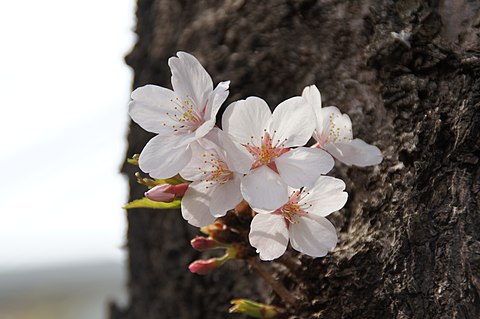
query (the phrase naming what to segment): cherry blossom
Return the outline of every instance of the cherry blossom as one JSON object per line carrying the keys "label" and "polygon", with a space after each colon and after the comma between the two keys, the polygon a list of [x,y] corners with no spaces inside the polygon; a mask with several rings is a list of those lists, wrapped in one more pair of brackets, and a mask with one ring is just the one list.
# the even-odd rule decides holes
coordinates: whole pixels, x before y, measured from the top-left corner
{"label": "cherry blossom", "polygon": [[178,52],[176,57],[170,58],[168,62],[172,73],[171,79],[173,90],[153,85],[146,85],[133,91],[131,96],[132,100],[129,105],[129,113],[132,119],[144,129],[157,135],[148,142],[140,155],[139,166],[145,172],[156,178],[167,178],[175,175],[191,160],[191,144],[208,133],[214,127],[216,115],[221,105],[227,99],[229,82],[221,82],[214,90],[211,78],[196,58],[186,52]]}
{"label": "cherry blossom", "polygon": [[[180,173],[183,178],[193,181],[187,190],[182,200],[181,207],[183,217],[191,224],[195,226],[200,227],[210,224],[218,217],[224,216],[228,210],[232,209],[243,200],[240,190],[240,183],[243,173],[247,172],[249,168],[247,161],[242,160],[242,153],[238,154],[232,146],[233,143],[226,133],[217,128],[215,128],[204,137],[196,143],[192,143],[191,147],[193,155],[191,160],[187,165]],[[226,152],[228,148],[230,152]]]}
{"label": "cherry blossom", "polygon": [[292,247],[299,252],[315,257],[325,256],[327,252],[335,247],[337,242],[337,237],[335,228],[325,217],[331,213],[340,209],[345,205],[348,195],[344,192],[345,184],[342,180],[327,176],[321,176],[311,188],[294,189],[289,188],[290,195],[287,203],[272,211],[253,208],[258,214],[253,218],[249,235],[250,244],[257,249],[261,260],[272,260],[281,256],[286,250],[289,240]]}
{"label": "cherry blossom", "polygon": [[241,191],[244,198],[250,205],[263,209],[275,209],[288,201],[288,186],[298,188],[313,184],[321,174],[325,174],[331,170],[334,164],[333,160],[329,154],[320,149],[300,147],[293,149],[295,147],[305,145],[312,135],[315,125],[315,113],[302,97],[293,97],[279,104],[272,114],[267,104],[263,99],[256,97],[250,97],[245,100],[234,102],[227,107],[222,119],[223,129],[234,138],[246,154],[246,160],[250,168],[249,173],[241,180]]}
{"label": "cherry blossom", "polygon": [[379,164],[383,158],[379,149],[375,146],[368,144],[359,138],[353,139],[352,128],[352,124],[348,115],[342,114],[336,106],[322,107],[321,102],[321,96],[319,91],[315,85],[305,87],[302,95],[314,109],[316,117],[316,127],[313,136],[317,142],[316,147],[320,148],[325,150],[340,161],[348,165],[354,165],[362,167]]}

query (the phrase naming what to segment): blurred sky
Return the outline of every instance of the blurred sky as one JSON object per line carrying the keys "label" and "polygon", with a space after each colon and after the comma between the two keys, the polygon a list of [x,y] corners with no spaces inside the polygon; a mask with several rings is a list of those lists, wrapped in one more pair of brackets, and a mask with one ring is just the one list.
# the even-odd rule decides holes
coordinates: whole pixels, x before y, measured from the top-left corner
{"label": "blurred sky", "polygon": [[133,47],[134,0],[26,0],[0,2],[0,89],[1,95],[0,140],[0,271],[93,261],[120,261],[124,259],[125,214],[121,208],[127,198],[127,183],[119,171],[126,147],[125,139],[128,122],[127,106],[129,99],[132,71],[124,64],[123,57]]}

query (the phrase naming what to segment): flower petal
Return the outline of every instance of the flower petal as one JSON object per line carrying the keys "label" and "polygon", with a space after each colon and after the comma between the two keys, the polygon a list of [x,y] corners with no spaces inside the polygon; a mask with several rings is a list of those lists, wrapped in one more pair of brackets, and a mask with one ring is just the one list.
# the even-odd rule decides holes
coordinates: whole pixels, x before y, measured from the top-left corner
{"label": "flower petal", "polygon": [[281,103],[280,103],[274,111],[272,117],[272,121],[268,130],[272,137],[273,143],[282,143],[285,148],[305,145],[311,137],[315,127],[315,115],[312,108],[310,106],[303,97],[293,97]]}
{"label": "flower petal", "polygon": [[207,155],[213,153],[200,146],[199,142],[194,142],[190,144],[190,148],[192,153],[191,159],[187,165],[181,170],[180,175],[185,179],[191,181],[198,181],[203,178],[211,171],[211,166],[205,164],[205,159]]}
{"label": "flower petal", "polygon": [[241,186],[241,191],[244,198],[250,205],[253,209],[274,210],[279,208],[288,201],[288,196],[287,185],[282,180],[279,175],[266,166],[262,166],[252,171],[242,179]]}
{"label": "flower petal", "polygon": [[218,111],[227,98],[229,94],[229,87],[230,81],[226,81],[224,82],[220,82],[210,95],[209,95],[205,111],[205,116],[203,117],[207,120],[212,120],[215,122]]}
{"label": "flower petal", "polygon": [[331,154],[336,158],[342,162],[348,165],[355,165],[360,167],[364,167],[372,165],[376,165],[382,162],[383,158],[380,150],[375,146],[367,143],[360,139],[355,139],[351,142],[339,143],[330,143],[325,145],[324,148]]}
{"label": "flower petal", "polygon": [[191,151],[189,145],[180,147],[178,147],[178,136],[165,137],[161,136],[156,136],[149,141],[141,152],[139,159],[139,166],[141,170],[149,174],[153,177],[162,179],[172,177],[181,171],[191,159]]}
{"label": "flower petal", "polygon": [[352,130],[352,124],[350,119],[347,114],[342,114],[338,108],[334,106],[329,106],[321,109],[322,124],[322,128],[317,127],[317,132],[320,140],[316,140],[322,145],[327,143],[342,142],[346,142],[351,141],[353,137]]}
{"label": "flower petal", "polygon": [[226,162],[229,168],[233,171],[245,174],[249,172],[253,162],[253,158],[243,146],[233,141],[231,136],[227,133],[219,129],[215,129],[206,137],[215,135],[214,139],[215,139],[219,146],[224,150],[224,154]]}
{"label": "flower petal", "polygon": [[177,123],[165,114],[173,108],[171,100],[175,98],[174,92],[165,88],[153,85],[146,85],[133,91],[131,96],[133,100],[129,104],[129,114],[132,119],[144,129],[150,132],[166,134],[171,134],[173,131],[172,125]]}
{"label": "flower petal", "polygon": [[250,244],[257,249],[257,251],[260,255],[260,259],[265,260],[272,260],[282,256],[286,250],[288,243],[288,230],[283,216],[275,214],[258,214],[253,218],[249,235]]}
{"label": "flower petal", "polygon": [[210,211],[213,216],[220,217],[225,215],[228,210],[232,209],[242,201],[242,196],[240,190],[240,178],[236,178],[229,181],[224,184],[217,185],[212,193],[212,198],[210,204]]}
{"label": "flower petal", "polygon": [[335,228],[325,217],[312,217],[308,216],[303,216],[297,219],[298,223],[290,224],[289,230],[290,242],[293,248],[300,252],[313,257],[321,257],[326,255],[328,251],[334,249],[338,240]]}
{"label": "flower petal", "polygon": [[321,96],[320,92],[316,86],[314,86],[316,85],[306,86],[302,93],[302,97],[306,99],[308,103],[312,108],[315,114],[316,120],[316,130],[315,135],[317,131],[321,132],[323,128],[323,116],[321,111],[322,107]]}
{"label": "flower petal", "polygon": [[171,69],[172,75],[171,81],[174,91],[183,99],[189,99],[193,102],[193,104],[199,114],[204,109],[208,96],[213,91],[213,83],[211,77],[195,57],[185,52],[177,52],[178,57],[171,57],[168,62]]}
{"label": "flower petal", "polygon": [[207,185],[204,183],[199,183],[195,182],[190,185],[182,199],[181,204],[181,209],[183,218],[190,224],[197,227],[202,227],[210,224],[214,222],[216,218],[210,213],[210,207],[211,193],[215,188],[206,188]]}
{"label": "flower petal", "polygon": [[331,213],[340,209],[344,206],[349,195],[344,191],[345,187],[345,183],[340,179],[328,176],[320,176],[313,187],[303,190],[307,193],[299,203],[302,206],[311,206],[308,209],[309,215],[316,215],[325,217]]}
{"label": "flower petal", "polygon": [[264,134],[264,131],[268,126],[271,119],[271,112],[267,104],[263,99],[256,97],[250,97],[245,100],[236,101],[229,105],[223,115],[222,120],[222,126],[223,130],[232,136],[241,144],[248,144],[261,145],[261,138]]}
{"label": "flower petal", "polygon": [[328,173],[334,167],[334,159],[326,152],[317,148],[310,148],[301,147],[289,151],[276,159],[275,163],[279,173],[283,180],[290,186],[296,188],[313,185],[320,175]]}

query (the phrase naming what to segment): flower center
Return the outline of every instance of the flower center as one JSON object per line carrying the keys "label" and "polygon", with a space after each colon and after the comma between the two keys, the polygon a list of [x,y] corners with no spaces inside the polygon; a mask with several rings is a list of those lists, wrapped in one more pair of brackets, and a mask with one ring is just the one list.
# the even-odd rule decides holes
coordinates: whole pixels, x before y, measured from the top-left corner
{"label": "flower center", "polygon": [[323,130],[323,131],[318,133],[317,137],[317,141],[322,145],[329,143],[348,142],[352,140],[352,132],[351,128],[345,124],[342,126],[336,125],[342,121],[338,121],[341,116],[333,112],[329,114],[328,122],[327,126]]}
{"label": "flower center", "polygon": [[[173,103],[173,112],[167,112],[166,115],[174,122],[171,126],[175,132],[190,133],[194,131],[204,123],[203,114],[198,112],[190,101],[187,95],[185,100],[182,100],[178,97],[169,101]],[[165,126],[168,124],[164,123],[163,125]]]}
{"label": "flower center", "polygon": [[292,224],[297,224],[298,222],[297,218],[300,216],[303,216],[307,214],[306,208],[307,210],[312,205],[300,205],[299,203],[302,197],[303,191],[299,190],[293,192],[289,198],[288,202],[274,212],[275,214],[279,214],[283,216],[288,228]]}
{"label": "flower center", "polygon": [[278,140],[273,145],[273,140],[269,133],[264,130],[264,136],[261,137],[261,146],[257,146],[249,143],[243,145],[255,159],[253,163],[251,169],[257,168],[263,165],[266,165],[276,172],[278,172],[274,160],[283,154],[289,151],[289,148],[284,148],[284,144],[286,140],[282,141]]}
{"label": "flower center", "polygon": [[234,174],[228,167],[226,163],[222,160],[218,158],[215,153],[205,153],[202,155],[204,158],[204,164],[205,164],[204,168],[198,168],[203,171],[203,178],[200,180],[211,185],[216,184],[224,184],[230,180],[234,178]]}

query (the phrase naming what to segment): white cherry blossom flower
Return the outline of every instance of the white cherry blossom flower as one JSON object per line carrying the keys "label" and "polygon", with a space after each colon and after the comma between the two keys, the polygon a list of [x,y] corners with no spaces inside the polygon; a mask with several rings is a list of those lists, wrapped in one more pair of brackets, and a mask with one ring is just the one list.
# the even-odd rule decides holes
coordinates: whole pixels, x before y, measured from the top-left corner
{"label": "white cherry blossom flower", "polygon": [[290,195],[288,202],[277,209],[270,211],[254,208],[258,214],[253,218],[249,235],[250,244],[256,248],[261,260],[272,260],[281,256],[286,250],[289,240],[292,247],[299,252],[315,257],[324,256],[337,245],[337,236],[335,228],[325,217],[331,213],[340,209],[345,205],[348,195],[344,192],[345,184],[342,180],[327,176],[321,176],[312,188],[290,189]]}
{"label": "white cherry blossom flower", "polygon": [[168,62],[171,69],[173,91],[159,86],[148,85],[135,89],[131,96],[132,100],[129,105],[129,113],[132,119],[147,131],[159,134],[148,142],[140,155],[139,166],[145,172],[156,178],[167,178],[175,175],[191,160],[191,143],[206,135],[215,126],[215,117],[221,105],[226,99],[228,95],[229,82],[221,82],[214,90],[211,78],[196,58],[186,52],[178,52],[176,57],[170,58]]}
{"label": "white cherry blossom flower", "polygon": [[330,155],[322,150],[302,147],[292,148],[305,145],[312,135],[315,124],[313,111],[302,97],[293,97],[279,104],[272,114],[267,104],[263,99],[256,97],[250,97],[245,100],[234,102],[227,107],[222,119],[223,129],[235,139],[243,148],[250,170],[248,174],[242,179],[241,186],[242,195],[250,205],[263,209],[275,209],[288,201],[288,186],[298,188],[313,184],[321,174],[325,174],[332,169],[334,162]]}
{"label": "white cherry blossom flower", "polygon": [[[241,178],[249,169],[248,162],[242,160],[242,154],[238,154],[232,146],[233,143],[226,133],[217,128],[215,128],[204,137],[191,145],[193,155],[191,160],[187,165],[180,173],[183,178],[193,181],[187,190],[182,200],[181,204],[182,216],[191,224],[195,226],[200,227],[211,224],[218,217],[224,216],[228,210],[232,209],[243,200],[240,190],[240,182]],[[228,148],[230,152],[226,152]]]}
{"label": "white cherry blossom flower", "polygon": [[316,146],[325,150],[340,161],[348,165],[354,165],[362,167],[379,164],[383,158],[379,149],[375,146],[368,144],[359,138],[353,139],[352,128],[352,124],[348,115],[342,114],[337,107],[331,106],[322,108],[320,92],[314,84],[305,88],[302,95],[314,109],[316,117],[316,128],[313,136],[318,143]]}

